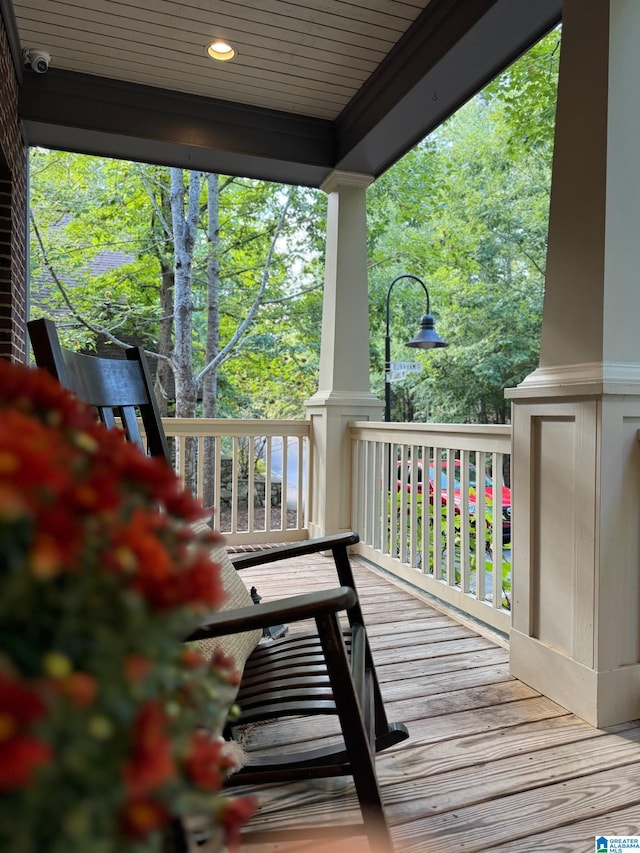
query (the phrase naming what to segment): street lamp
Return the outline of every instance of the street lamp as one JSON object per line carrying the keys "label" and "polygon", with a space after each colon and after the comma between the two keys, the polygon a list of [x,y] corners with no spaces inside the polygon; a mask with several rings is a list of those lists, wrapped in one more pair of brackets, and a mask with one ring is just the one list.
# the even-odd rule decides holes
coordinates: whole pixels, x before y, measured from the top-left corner
{"label": "street lamp", "polygon": [[438,335],[435,330],[433,317],[430,313],[430,302],[428,290],[424,282],[416,276],[411,274],[402,274],[394,279],[389,286],[387,294],[386,305],[385,368],[385,422],[390,422],[391,402],[391,367],[390,344],[390,298],[393,287],[400,280],[409,279],[419,283],[422,287],[426,296],[426,312],[421,319],[420,328],[415,336],[406,346],[415,348],[428,349],[449,346]]}

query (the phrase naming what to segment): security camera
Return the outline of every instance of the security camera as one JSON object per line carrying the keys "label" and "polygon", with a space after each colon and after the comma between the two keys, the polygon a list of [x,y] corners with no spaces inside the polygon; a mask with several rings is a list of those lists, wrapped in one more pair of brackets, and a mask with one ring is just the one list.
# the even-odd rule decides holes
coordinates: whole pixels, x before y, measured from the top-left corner
{"label": "security camera", "polygon": [[43,50],[37,49],[25,49],[23,53],[25,65],[31,67],[31,69],[37,73],[42,74],[46,73],[51,62],[51,57],[49,53]]}

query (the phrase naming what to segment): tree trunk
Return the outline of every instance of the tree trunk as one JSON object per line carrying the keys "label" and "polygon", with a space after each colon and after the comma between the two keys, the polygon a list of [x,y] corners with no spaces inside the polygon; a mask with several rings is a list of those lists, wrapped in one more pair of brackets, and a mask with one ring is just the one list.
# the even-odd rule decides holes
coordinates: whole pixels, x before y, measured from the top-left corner
{"label": "tree trunk", "polygon": [[[159,354],[170,357],[172,352],[173,320],[174,285],[174,269],[161,260],[160,309],[160,317],[157,347]],[[155,391],[161,415],[165,417],[168,415],[168,403],[173,394],[174,381],[172,368],[169,363],[159,358],[157,362],[155,381]]]}
{"label": "tree trunk", "polygon": [[[193,259],[196,231],[198,223],[201,172],[188,172],[186,193],[183,169],[171,168],[171,208],[175,253],[174,276],[174,348],[173,353],[176,401],[176,417],[196,417],[197,385],[194,377],[192,341],[193,327],[193,299],[192,295]],[[195,481],[195,455],[193,443],[188,441],[185,463],[185,485],[193,489]]]}
{"label": "tree trunk", "polygon": [[[160,316],[157,347],[160,354],[170,358],[172,353],[173,333],[174,269],[173,235],[169,229],[171,218],[171,210],[170,189],[164,181],[160,183],[158,207],[161,214],[157,217],[165,239],[161,242],[158,254],[161,274],[160,283]],[[172,365],[160,358],[157,363],[155,390],[161,414],[167,417],[169,400],[173,399],[175,381],[174,380]]]}
{"label": "tree trunk", "polygon": [[[219,350],[219,341],[220,247],[219,196],[219,175],[210,173],[207,177],[207,307],[207,320],[205,364],[214,363]],[[213,506],[215,498],[214,486],[215,482],[215,439],[206,439],[204,443],[203,498],[205,505]],[[217,365],[204,376],[202,389],[203,405],[203,417],[208,418],[215,418],[217,414]]]}

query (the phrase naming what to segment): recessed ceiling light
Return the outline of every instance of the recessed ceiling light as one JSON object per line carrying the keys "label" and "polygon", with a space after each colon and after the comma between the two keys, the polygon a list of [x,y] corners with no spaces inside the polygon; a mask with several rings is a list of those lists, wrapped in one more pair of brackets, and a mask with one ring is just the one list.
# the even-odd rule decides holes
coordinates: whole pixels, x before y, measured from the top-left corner
{"label": "recessed ceiling light", "polygon": [[237,54],[236,49],[227,43],[221,40],[216,40],[207,47],[207,52],[210,57],[216,60],[223,61],[227,61],[233,59]]}

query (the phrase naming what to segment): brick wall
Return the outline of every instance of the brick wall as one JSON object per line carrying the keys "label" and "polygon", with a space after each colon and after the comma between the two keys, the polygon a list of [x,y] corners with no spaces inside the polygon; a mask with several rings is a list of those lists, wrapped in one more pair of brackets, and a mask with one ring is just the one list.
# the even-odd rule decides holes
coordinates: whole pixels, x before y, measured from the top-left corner
{"label": "brick wall", "polygon": [[0,16],[0,357],[21,361],[26,360],[27,252],[27,151],[21,136],[18,120],[18,89],[4,23]]}

